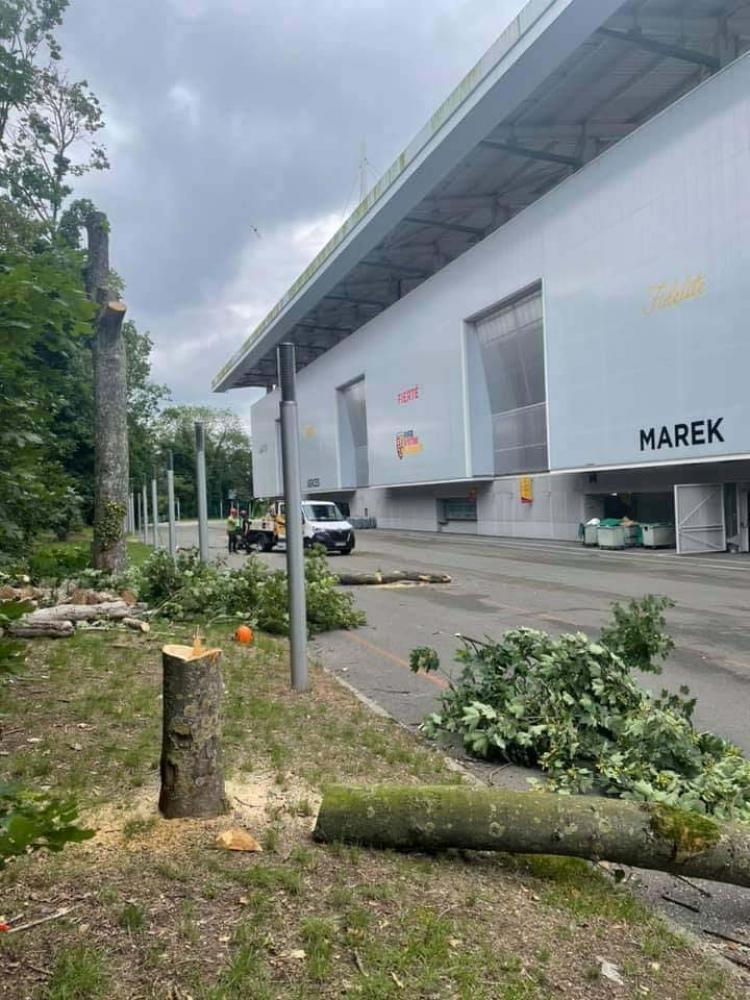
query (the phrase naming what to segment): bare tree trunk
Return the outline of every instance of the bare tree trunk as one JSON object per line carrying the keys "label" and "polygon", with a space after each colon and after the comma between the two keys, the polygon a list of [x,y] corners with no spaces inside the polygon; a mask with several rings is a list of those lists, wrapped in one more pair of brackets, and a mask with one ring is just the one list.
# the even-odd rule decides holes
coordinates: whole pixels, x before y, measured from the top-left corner
{"label": "bare tree trunk", "polygon": [[710,818],[661,805],[585,796],[572,796],[450,786],[418,787],[379,786],[362,789],[336,785],[326,787],[314,834],[316,840],[347,842],[390,849],[435,850],[453,848],[528,854],[565,855],[617,863],[750,887],[750,824],[718,822]]}
{"label": "bare tree trunk", "polygon": [[220,707],[223,687],[220,665],[221,650],[215,649],[196,653],[191,647],[168,645],[162,649],[163,671],[163,737],[161,763],[161,790],[158,807],[166,818],[209,818],[217,816],[227,811],[221,760]]}
{"label": "bare tree trunk", "polygon": [[13,638],[31,639],[36,638],[66,638],[72,636],[75,630],[73,622],[68,620],[40,621],[25,621],[21,619],[11,624],[4,630],[5,634]]}
{"label": "bare tree trunk", "polygon": [[120,572],[127,566],[127,554],[124,525],[127,508],[129,465],[127,422],[127,379],[125,346],[122,334],[122,326],[126,310],[124,303],[110,302],[107,286],[109,270],[108,224],[104,213],[92,212],[86,220],[88,240],[88,263],[86,271],[86,289],[89,298],[100,306],[95,325],[96,329],[94,352],[95,414],[95,498],[93,559],[95,568],[111,572]]}
{"label": "bare tree trunk", "polygon": [[28,625],[58,621],[72,621],[121,620],[145,609],[145,605],[134,605],[119,601],[106,601],[88,605],[84,604],[62,604],[38,609],[28,613],[19,619],[19,624]]}

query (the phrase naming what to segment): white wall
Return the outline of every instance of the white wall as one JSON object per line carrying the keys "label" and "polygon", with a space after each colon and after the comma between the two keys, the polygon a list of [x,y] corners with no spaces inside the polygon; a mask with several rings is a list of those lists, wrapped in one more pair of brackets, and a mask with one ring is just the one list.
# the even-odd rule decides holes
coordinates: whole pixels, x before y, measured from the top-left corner
{"label": "white wall", "polygon": [[581,475],[557,476],[536,474],[532,477],[533,485],[533,503],[523,504],[520,499],[518,477],[508,477],[495,480],[487,492],[480,492],[478,498],[478,534],[542,539],[575,540],[584,512],[584,501]]}
{"label": "white wall", "polygon": [[[479,391],[465,401],[462,341],[466,319],[543,279],[551,467],[556,469],[750,452],[750,345],[746,319],[750,308],[750,57],[746,55],[590,164],[300,373],[299,386],[303,488],[308,480],[319,480],[322,490],[344,487],[338,462],[336,388],[362,375],[366,378],[371,485],[462,479],[488,472],[480,454],[466,454],[465,442],[490,441]],[[655,454],[639,452],[639,429],[722,416],[725,441]],[[279,397],[274,393],[252,407],[255,446],[258,492],[277,493],[274,423]],[[654,284],[681,282],[698,273],[705,278],[705,294],[646,315]],[[530,531],[543,533],[559,516],[567,526],[578,517],[565,490],[550,486],[547,513],[522,514]],[[484,518],[488,525],[513,526],[520,516],[500,484]],[[395,445],[397,433],[413,429],[422,451],[399,460]],[[403,406],[397,402],[399,392],[418,385],[419,398]],[[465,435],[464,408],[472,413],[471,434]],[[427,523],[426,509],[407,518]]]}

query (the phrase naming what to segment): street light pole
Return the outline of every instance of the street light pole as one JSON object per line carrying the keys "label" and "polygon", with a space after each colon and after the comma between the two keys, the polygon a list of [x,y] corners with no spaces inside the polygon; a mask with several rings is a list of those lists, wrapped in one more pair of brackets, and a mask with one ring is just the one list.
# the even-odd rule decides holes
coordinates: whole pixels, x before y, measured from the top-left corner
{"label": "street light pole", "polygon": [[170,554],[174,559],[176,555],[176,535],[175,512],[174,479],[173,456],[171,449],[168,456],[167,483],[168,505],[169,550]]}
{"label": "street light pole", "polygon": [[203,563],[208,563],[209,557],[208,523],[207,506],[205,456],[205,429],[202,421],[195,421],[196,456],[196,478],[198,521],[199,549],[200,558]]}
{"label": "street light pole", "polygon": [[158,503],[157,482],[155,466],[152,470],[151,490],[152,494],[153,537],[152,538],[154,549],[158,549],[159,545],[158,528]]}
{"label": "street light pole", "polygon": [[289,597],[290,621],[290,657],[292,686],[297,692],[308,689],[308,672],[306,651],[307,633],[301,482],[300,476],[298,412],[296,397],[296,375],[295,346],[290,343],[281,343],[277,349],[277,360],[281,393],[280,411],[282,459],[286,518],[286,551]]}
{"label": "street light pole", "polygon": [[148,545],[149,512],[148,509],[148,494],[146,482],[144,481],[142,488],[143,520],[143,542]]}

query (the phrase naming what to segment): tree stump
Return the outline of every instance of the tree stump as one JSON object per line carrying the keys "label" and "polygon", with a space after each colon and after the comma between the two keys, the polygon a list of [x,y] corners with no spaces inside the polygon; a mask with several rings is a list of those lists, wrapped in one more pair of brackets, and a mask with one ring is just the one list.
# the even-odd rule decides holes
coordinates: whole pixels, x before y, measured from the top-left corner
{"label": "tree stump", "polygon": [[162,650],[163,672],[163,737],[161,763],[161,787],[159,809],[165,818],[213,818],[227,810],[221,757],[220,708],[223,686],[220,665],[221,650],[204,649],[197,652],[190,646],[166,645]]}

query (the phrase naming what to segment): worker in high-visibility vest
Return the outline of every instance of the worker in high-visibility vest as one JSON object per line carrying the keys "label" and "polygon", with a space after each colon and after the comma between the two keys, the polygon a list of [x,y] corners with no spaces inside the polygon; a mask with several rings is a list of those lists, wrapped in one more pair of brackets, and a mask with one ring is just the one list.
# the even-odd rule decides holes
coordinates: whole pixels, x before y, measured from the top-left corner
{"label": "worker in high-visibility vest", "polygon": [[231,508],[229,515],[226,521],[226,529],[228,540],[228,549],[229,553],[237,553],[237,540],[240,527],[240,522],[235,508]]}

